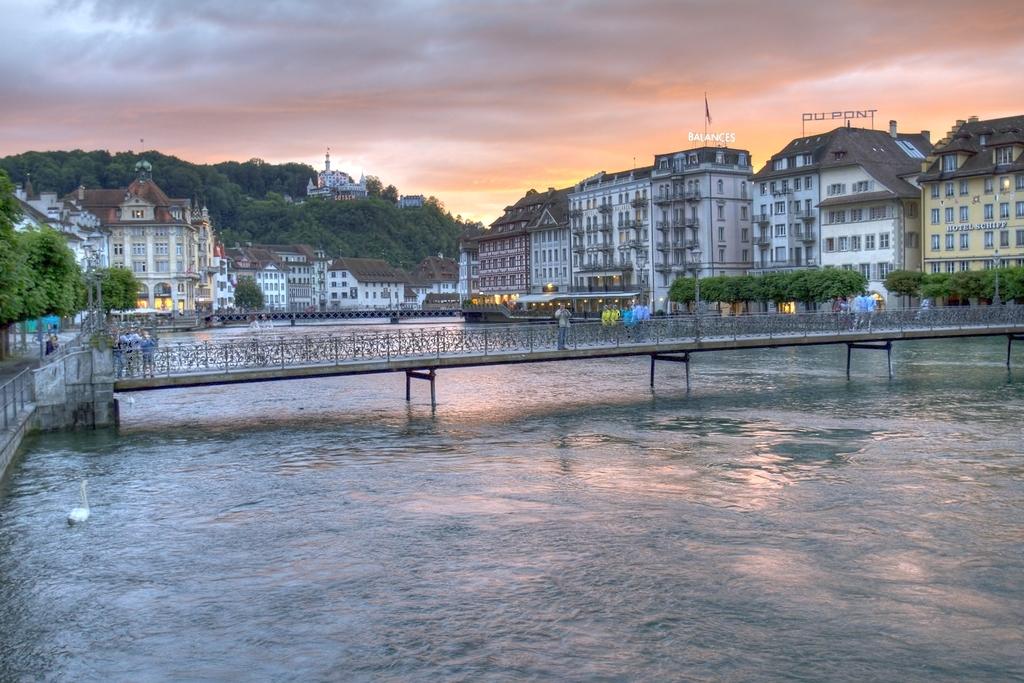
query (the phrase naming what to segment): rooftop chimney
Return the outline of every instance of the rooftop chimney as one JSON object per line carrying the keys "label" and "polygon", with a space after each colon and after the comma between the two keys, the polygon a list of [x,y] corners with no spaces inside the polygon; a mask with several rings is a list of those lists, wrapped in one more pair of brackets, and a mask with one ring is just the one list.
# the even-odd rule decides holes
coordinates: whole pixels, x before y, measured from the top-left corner
{"label": "rooftop chimney", "polygon": [[972,123],[976,123],[980,120],[979,119],[977,115],[973,115],[969,117],[968,121]]}
{"label": "rooftop chimney", "polygon": [[925,140],[926,141],[930,143],[930,131],[926,130],[922,130],[920,134]]}
{"label": "rooftop chimney", "polygon": [[897,138],[897,120],[889,120],[889,134],[893,139]]}
{"label": "rooftop chimney", "polygon": [[84,194],[85,190],[84,185],[80,185],[78,188],[77,195],[79,201],[83,201],[84,199]]}

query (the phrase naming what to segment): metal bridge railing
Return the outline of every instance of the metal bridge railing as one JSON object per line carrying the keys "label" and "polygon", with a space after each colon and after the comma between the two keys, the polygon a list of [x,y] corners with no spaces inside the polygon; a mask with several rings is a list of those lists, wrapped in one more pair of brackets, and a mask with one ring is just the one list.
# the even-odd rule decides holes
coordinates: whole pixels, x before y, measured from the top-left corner
{"label": "metal bridge railing", "polygon": [[25,405],[33,401],[34,386],[31,368],[21,372],[0,387],[0,401],[3,410],[2,427],[5,431],[15,422],[19,413],[24,409]]}
{"label": "metal bridge railing", "polygon": [[[126,376],[182,374],[340,364],[361,361],[385,361],[421,358],[425,360],[461,356],[492,356],[550,351],[557,349],[557,325],[548,323],[451,327],[375,332],[274,336],[266,332],[214,342],[180,343],[161,346],[147,357],[138,350],[129,351],[138,362],[126,364]],[[571,325],[568,341],[569,349],[620,349],[643,345],[668,345],[697,341],[752,339],[774,340],[817,336],[852,337],[866,333],[896,333],[914,330],[934,330],[1015,326],[1024,327],[1024,306],[985,306],[883,311],[871,315],[848,313],[760,314],[722,317],[717,315],[659,317],[628,327],[621,324],[606,326],[599,321],[581,321]]]}

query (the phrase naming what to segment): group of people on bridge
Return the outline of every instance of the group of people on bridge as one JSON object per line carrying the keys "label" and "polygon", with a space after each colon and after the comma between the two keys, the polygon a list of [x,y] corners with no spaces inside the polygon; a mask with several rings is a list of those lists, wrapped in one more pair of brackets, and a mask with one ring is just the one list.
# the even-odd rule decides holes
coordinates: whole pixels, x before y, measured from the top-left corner
{"label": "group of people on bridge", "polygon": [[[601,312],[601,325],[605,328],[614,328],[620,324],[629,329],[635,328],[641,323],[651,320],[651,313],[649,307],[642,303],[633,303],[631,307],[621,308],[605,304]],[[558,343],[557,348],[561,350],[565,349],[572,312],[566,307],[565,303],[560,303],[554,315],[558,325]]]}
{"label": "group of people on bridge", "polygon": [[878,307],[877,300],[866,292],[862,292],[851,299],[847,297],[838,297],[833,300],[832,310],[839,318],[842,327],[852,330],[865,329],[871,332],[872,318]]}
{"label": "group of people on bridge", "polygon": [[139,375],[153,377],[155,372],[155,354],[158,347],[158,340],[144,329],[127,328],[119,332],[115,330],[113,352],[115,373],[117,378]]}

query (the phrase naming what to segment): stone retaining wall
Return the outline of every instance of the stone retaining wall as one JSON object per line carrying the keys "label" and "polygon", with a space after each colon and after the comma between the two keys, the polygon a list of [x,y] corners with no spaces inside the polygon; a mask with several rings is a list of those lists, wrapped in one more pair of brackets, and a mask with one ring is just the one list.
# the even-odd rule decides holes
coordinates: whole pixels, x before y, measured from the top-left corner
{"label": "stone retaining wall", "polygon": [[34,372],[35,402],[36,407],[33,428],[42,431],[82,428],[96,428],[116,425],[116,410],[113,395],[114,370],[112,352],[108,349],[100,350],[87,347],[73,351]]}
{"label": "stone retaining wall", "polygon": [[28,432],[33,420],[36,407],[32,404],[26,404],[23,410],[19,412],[8,429],[0,432],[0,481],[5,476],[16,455],[25,436]]}

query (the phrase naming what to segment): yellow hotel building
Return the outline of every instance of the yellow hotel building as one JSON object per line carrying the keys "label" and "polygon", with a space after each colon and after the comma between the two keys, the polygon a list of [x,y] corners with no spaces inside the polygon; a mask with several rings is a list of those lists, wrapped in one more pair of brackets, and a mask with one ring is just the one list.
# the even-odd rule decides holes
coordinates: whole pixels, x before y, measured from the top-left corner
{"label": "yellow hotel building", "polygon": [[1024,115],[997,119],[958,121],[947,137],[939,142],[923,165],[923,172],[919,179],[922,190],[922,219],[924,231],[923,271],[933,273],[988,269],[998,263],[1004,266],[1024,266]]}

